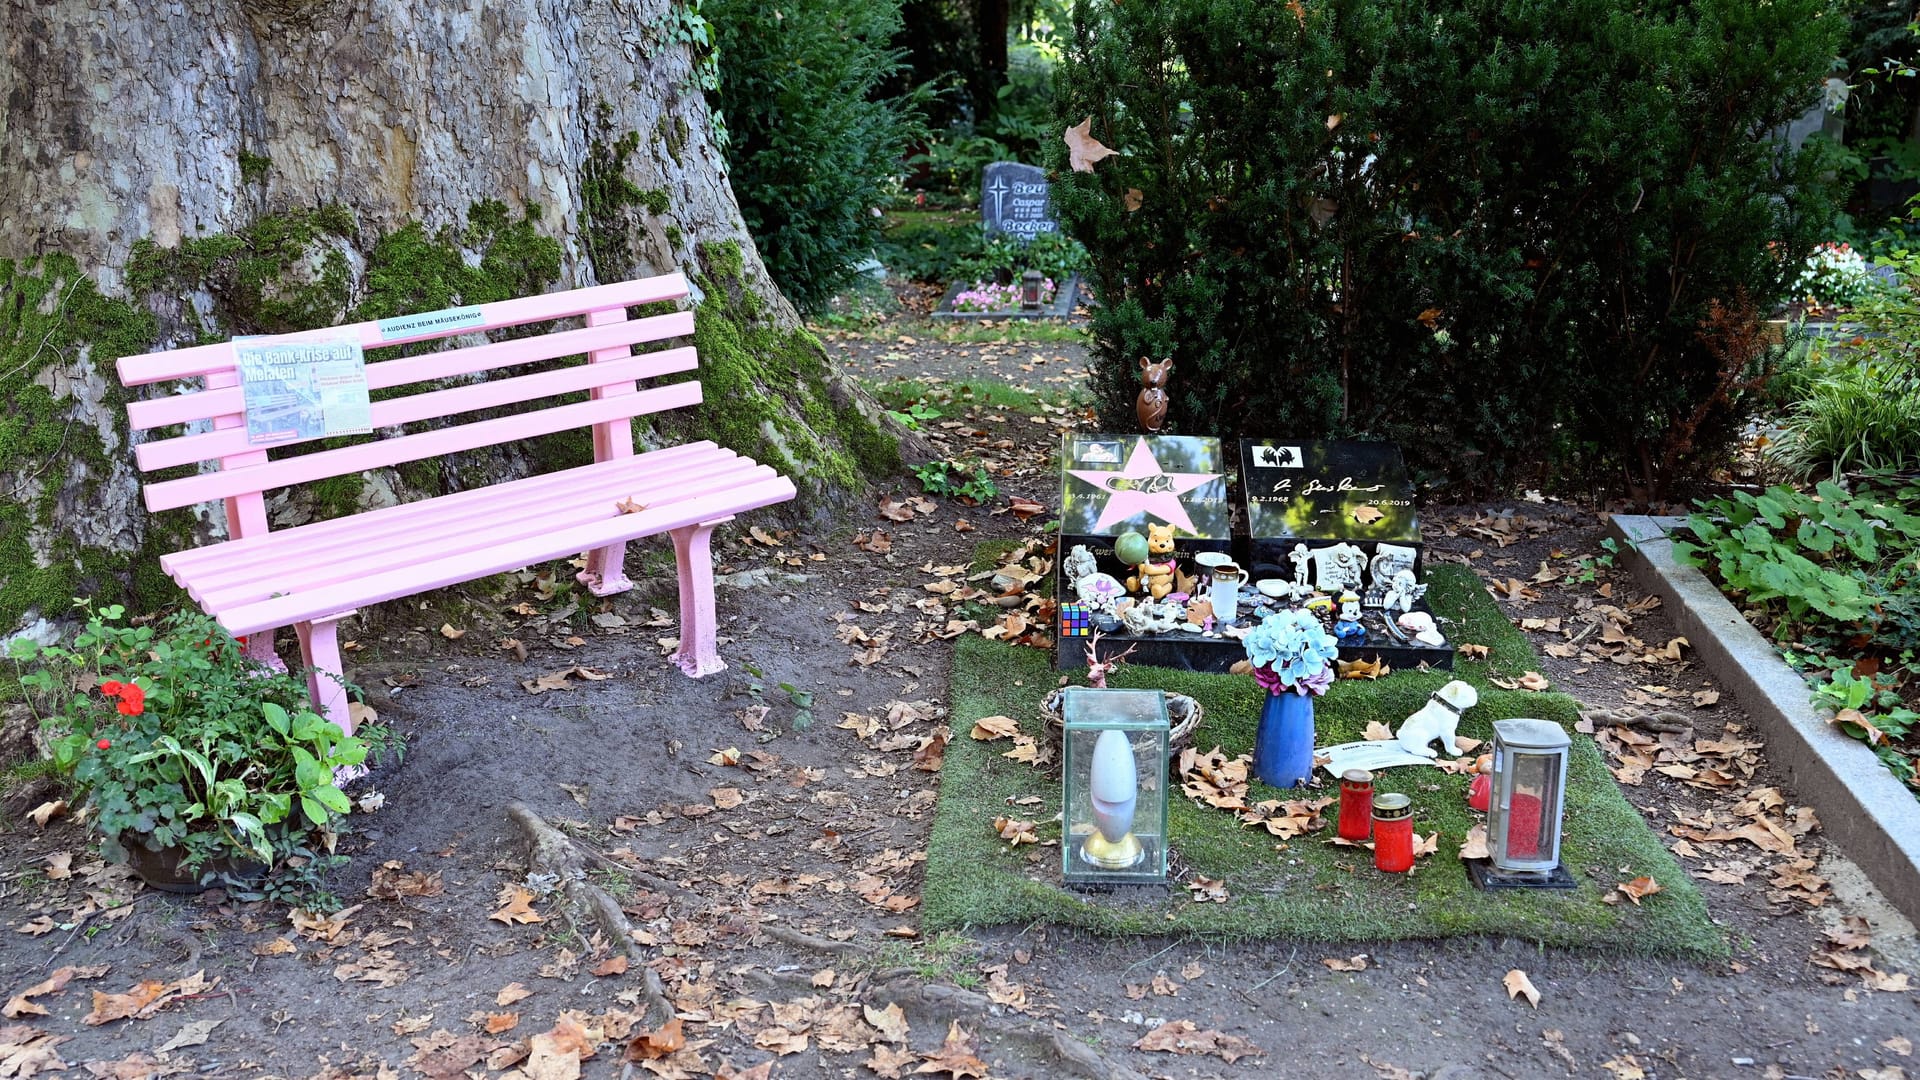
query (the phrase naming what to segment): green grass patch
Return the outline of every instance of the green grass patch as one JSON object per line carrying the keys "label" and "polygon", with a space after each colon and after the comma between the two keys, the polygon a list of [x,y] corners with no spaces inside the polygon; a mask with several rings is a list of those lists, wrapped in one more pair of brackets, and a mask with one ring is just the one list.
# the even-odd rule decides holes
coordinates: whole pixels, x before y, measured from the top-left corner
{"label": "green grass patch", "polygon": [[933,323],[920,332],[923,337],[953,344],[994,344],[1089,342],[1085,324],[1047,319],[1007,319],[991,321],[961,321]]}
{"label": "green grass patch", "polygon": [[943,419],[963,416],[970,407],[1017,412],[1028,415],[1044,415],[1049,408],[1056,410],[1083,402],[1086,398],[1071,391],[1036,391],[990,380],[972,380],[930,383],[918,380],[901,379],[887,382],[865,381],[866,388],[887,408],[904,411],[915,405],[923,405],[939,411]]}
{"label": "green grass patch", "polygon": [[[1176,868],[1226,881],[1230,902],[1194,904],[1180,887],[1091,895],[1061,888],[1058,845],[1005,847],[989,823],[1003,813],[1038,819],[1043,840],[1059,840],[1060,783],[1046,772],[1002,758],[1007,742],[977,742],[966,735],[977,718],[1011,715],[1029,732],[1039,732],[1038,701],[1058,680],[1047,653],[968,636],[958,641],[953,682],[953,739],[947,751],[928,855],[923,908],[927,929],[1052,921],[1112,934],[1171,934],[1222,940],[1288,938],[1332,944],[1479,934],[1515,937],[1551,946],[1714,960],[1730,955],[1727,937],[1711,923],[1701,894],[1613,781],[1591,739],[1574,734],[1562,859],[1581,884],[1573,892],[1483,893],[1472,887],[1456,851],[1477,817],[1464,805],[1466,778],[1421,768],[1388,769],[1376,777],[1376,789],[1412,795],[1418,833],[1440,832],[1439,853],[1421,859],[1412,875],[1384,875],[1373,869],[1370,851],[1329,845],[1332,829],[1283,843],[1223,811],[1199,805],[1175,790],[1169,806],[1169,832]],[[1435,612],[1453,618],[1457,641],[1486,644],[1488,661],[1461,661],[1455,673],[1406,671],[1375,682],[1341,681],[1317,702],[1316,727],[1321,745],[1359,739],[1372,719],[1396,726],[1451,676],[1465,678],[1480,688],[1480,703],[1464,716],[1460,733],[1490,740],[1493,720],[1530,715],[1572,726],[1578,714],[1567,696],[1501,690],[1487,680],[1533,666],[1532,651],[1468,570],[1452,565],[1430,570]],[[1195,744],[1245,753],[1252,745],[1263,695],[1250,678],[1128,666],[1111,683],[1191,694],[1207,711]],[[1654,877],[1664,889],[1636,906],[1601,902],[1613,885],[1643,874]],[[1249,798],[1299,797],[1256,784]],[[1043,801],[1023,809],[1011,801],[1030,795]],[[1336,795],[1338,786],[1326,781],[1316,795]]]}

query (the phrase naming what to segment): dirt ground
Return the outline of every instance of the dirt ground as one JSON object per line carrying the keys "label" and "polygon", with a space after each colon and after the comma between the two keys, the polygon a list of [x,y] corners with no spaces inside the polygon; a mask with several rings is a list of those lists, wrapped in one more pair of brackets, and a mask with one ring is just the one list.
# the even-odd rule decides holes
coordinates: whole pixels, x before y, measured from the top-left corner
{"label": "dirt ground", "polygon": [[[965,563],[980,540],[1031,536],[1058,502],[1050,451],[1077,415],[973,412],[929,433],[944,453],[966,444],[993,462],[1002,496],[972,507],[894,489],[881,510],[811,535],[732,529],[718,549],[726,672],[694,682],[670,665],[674,595],[657,548],[632,557],[655,570],[639,592],[602,602],[528,581],[462,591],[455,626],[444,603],[361,631],[348,670],[409,749],[352,792],[371,808],[342,843],[355,861],[331,882],[348,909],[325,921],[211,894],[183,899],[142,891],[92,858],[71,822],[11,824],[0,840],[0,1076],[865,1076],[1902,1077],[1920,1033],[1920,993],[1892,989],[1920,971],[1913,932],[1814,831],[1770,852],[1749,841],[1693,839],[1764,809],[1793,822],[1794,795],[1754,747],[1687,757],[1689,741],[1602,726],[1630,796],[1697,877],[1735,955],[1724,968],[1541,950],[1519,940],[1378,943],[1358,971],[1331,971],[1334,949],[1282,940],[1243,947],[1174,940],[1108,940],[1036,925],[923,937],[916,914],[937,777],[923,746],[944,721],[951,652],[927,567]],[[1479,569],[1541,650],[1546,679],[1598,710],[1673,711],[1714,746],[1759,740],[1622,574],[1581,560],[1601,555],[1596,508],[1522,503],[1423,509],[1431,552]],[[1084,359],[1077,342],[942,343],[919,322],[828,336],[828,347],[862,377],[994,378],[1047,390]],[[630,948],[564,902],[574,892],[554,850],[582,859],[571,879],[613,898],[633,934]],[[1191,1021],[1185,1054],[1133,1048],[1167,1021]],[[512,809],[553,829],[537,858]],[[657,986],[679,1016],[675,1030],[646,1015]],[[1502,987],[1516,968],[1539,990],[1537,1007]],[[1016,494],[1049,508],[1026,521],[1006,509]],[[65,988],[22,994],[69,967]]]}

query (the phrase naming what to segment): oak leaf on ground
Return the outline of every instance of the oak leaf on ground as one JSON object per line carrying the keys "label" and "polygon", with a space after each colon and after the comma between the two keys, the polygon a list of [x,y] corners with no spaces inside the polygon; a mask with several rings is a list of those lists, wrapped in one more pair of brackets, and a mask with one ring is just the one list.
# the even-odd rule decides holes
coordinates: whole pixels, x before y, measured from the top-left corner
{"label": "oak leaf on ground", "polygon": [[1541,994],[1534,986],[1525,972],[1520,969],[1511,969],[1501,980],[1508,993],[1510,1000],[1525,995],[1531,1006],[1537,1009]]}
{"label": "oak leaf on ground", "polygon": [[1262,1056],[1265,1052],[1248,1040],[1212,1029],[1202,1030],[1193,1022],[1185,1020],[1173,1020],[1165,1023],[1149,1032],[1133,1044],[1135,1049],[1164,1052],[1183,1055],[1210,1055],[1220,1057],[1230,1064],[1242,1057]]}

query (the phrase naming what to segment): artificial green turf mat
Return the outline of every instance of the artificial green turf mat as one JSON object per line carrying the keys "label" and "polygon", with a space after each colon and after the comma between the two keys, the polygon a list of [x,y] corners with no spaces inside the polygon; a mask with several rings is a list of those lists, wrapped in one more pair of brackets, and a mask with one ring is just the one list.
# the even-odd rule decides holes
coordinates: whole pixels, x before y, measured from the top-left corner
{"label": "artificial green turf mat", "polygon": [[[1060,784],[1048,772],[1003,758],[1008,741],[980,742],[966,735],[979,717],[1014,716],[1027,733],[1045,736],[1037,705],[1058,680],[1046,652],[968,636],[958,641],[952,689],[952,730],[927,857],[923,910],[928,929],[1051,921],[1114,934],[1172,934],[1223,939],[1291,938],[1327,942],[1355,942],[1477,934],[1512,936],[1554,946],[1715,959],[1729,955],[1726,936],[1711,924],[1702,895],[1615,785],[1591,739],[1573,735],[1562,859],[1581,885],[1571,892],[1483,892],[1472,887],[1456,851],[1477,817],[1464,804],[1467,778],[1421,768],[1395,768],[1376,774],[1376,791],[1403,791],[1413,797],[1417,832],[1442,834],[1437,855],[1422,857],[1412,875],[1384,875],[1373,868],[1369,850],[1331,846],[1332,828],[1284,842],[1238,822],[1230,812],[1199,805],[1172,786],[1167,823],[1175,866],[1227,882],[1228,903],[1193,903],[1182,887],[1085,894],[1061,888],[1058,845],[1007,847],[990,826],[995,816],[1037,819],[1042,839],[1059,840]],[[1489,740],[1492,720],[1531,715],[1571,726],[1577,718],[1574,700],[1560,694],[1501,690],[1488,677],[1512,678],[1536,664],[1531,648],[1464,566],[1432,567],[1429,605],[1453,622],[1454,641],[1488,645],[1487,661],[1458,660],[1454,673],[1407,671],[1376,681],[1340,681],[1316,702],[1317,742],[1323,746],[1360,739],[1369,720],[1396,726],[1451,677],[1475,683],[1481,701],[1462,718],[1459,733]],[[1125,665],[1110,684],[1191,694],[1206,710],[1193,744],[1237,754],[1251,749],[1263,694],[1250,678]],[[1600,902],[1612,886],[1640,875],[1652,875],[1663,889],[1636,906]],[[1247,801],[1338,794],[1321,769],[1321,789],[1287,794],[1255,783]],[[1037,795],[1038,804],[1013,803]]]}

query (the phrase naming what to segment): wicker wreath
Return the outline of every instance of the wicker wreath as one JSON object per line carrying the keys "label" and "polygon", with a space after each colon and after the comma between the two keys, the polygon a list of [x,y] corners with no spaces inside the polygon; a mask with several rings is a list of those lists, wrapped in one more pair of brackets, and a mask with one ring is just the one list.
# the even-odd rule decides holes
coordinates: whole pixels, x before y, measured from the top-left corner
{"label": "wicker wreath", "polygon": [[[1177,751],[1185,747],[1203,719],[1204,710],[1197,700],[1185,694],[1166,693],[1166,701],[1170,724],[1169,737],[1169,751]],[[1064,734],[1061,701],[1065,688],[1055,688],[1042,699],[1040,711],[1051,740],[1057,745]]]}

